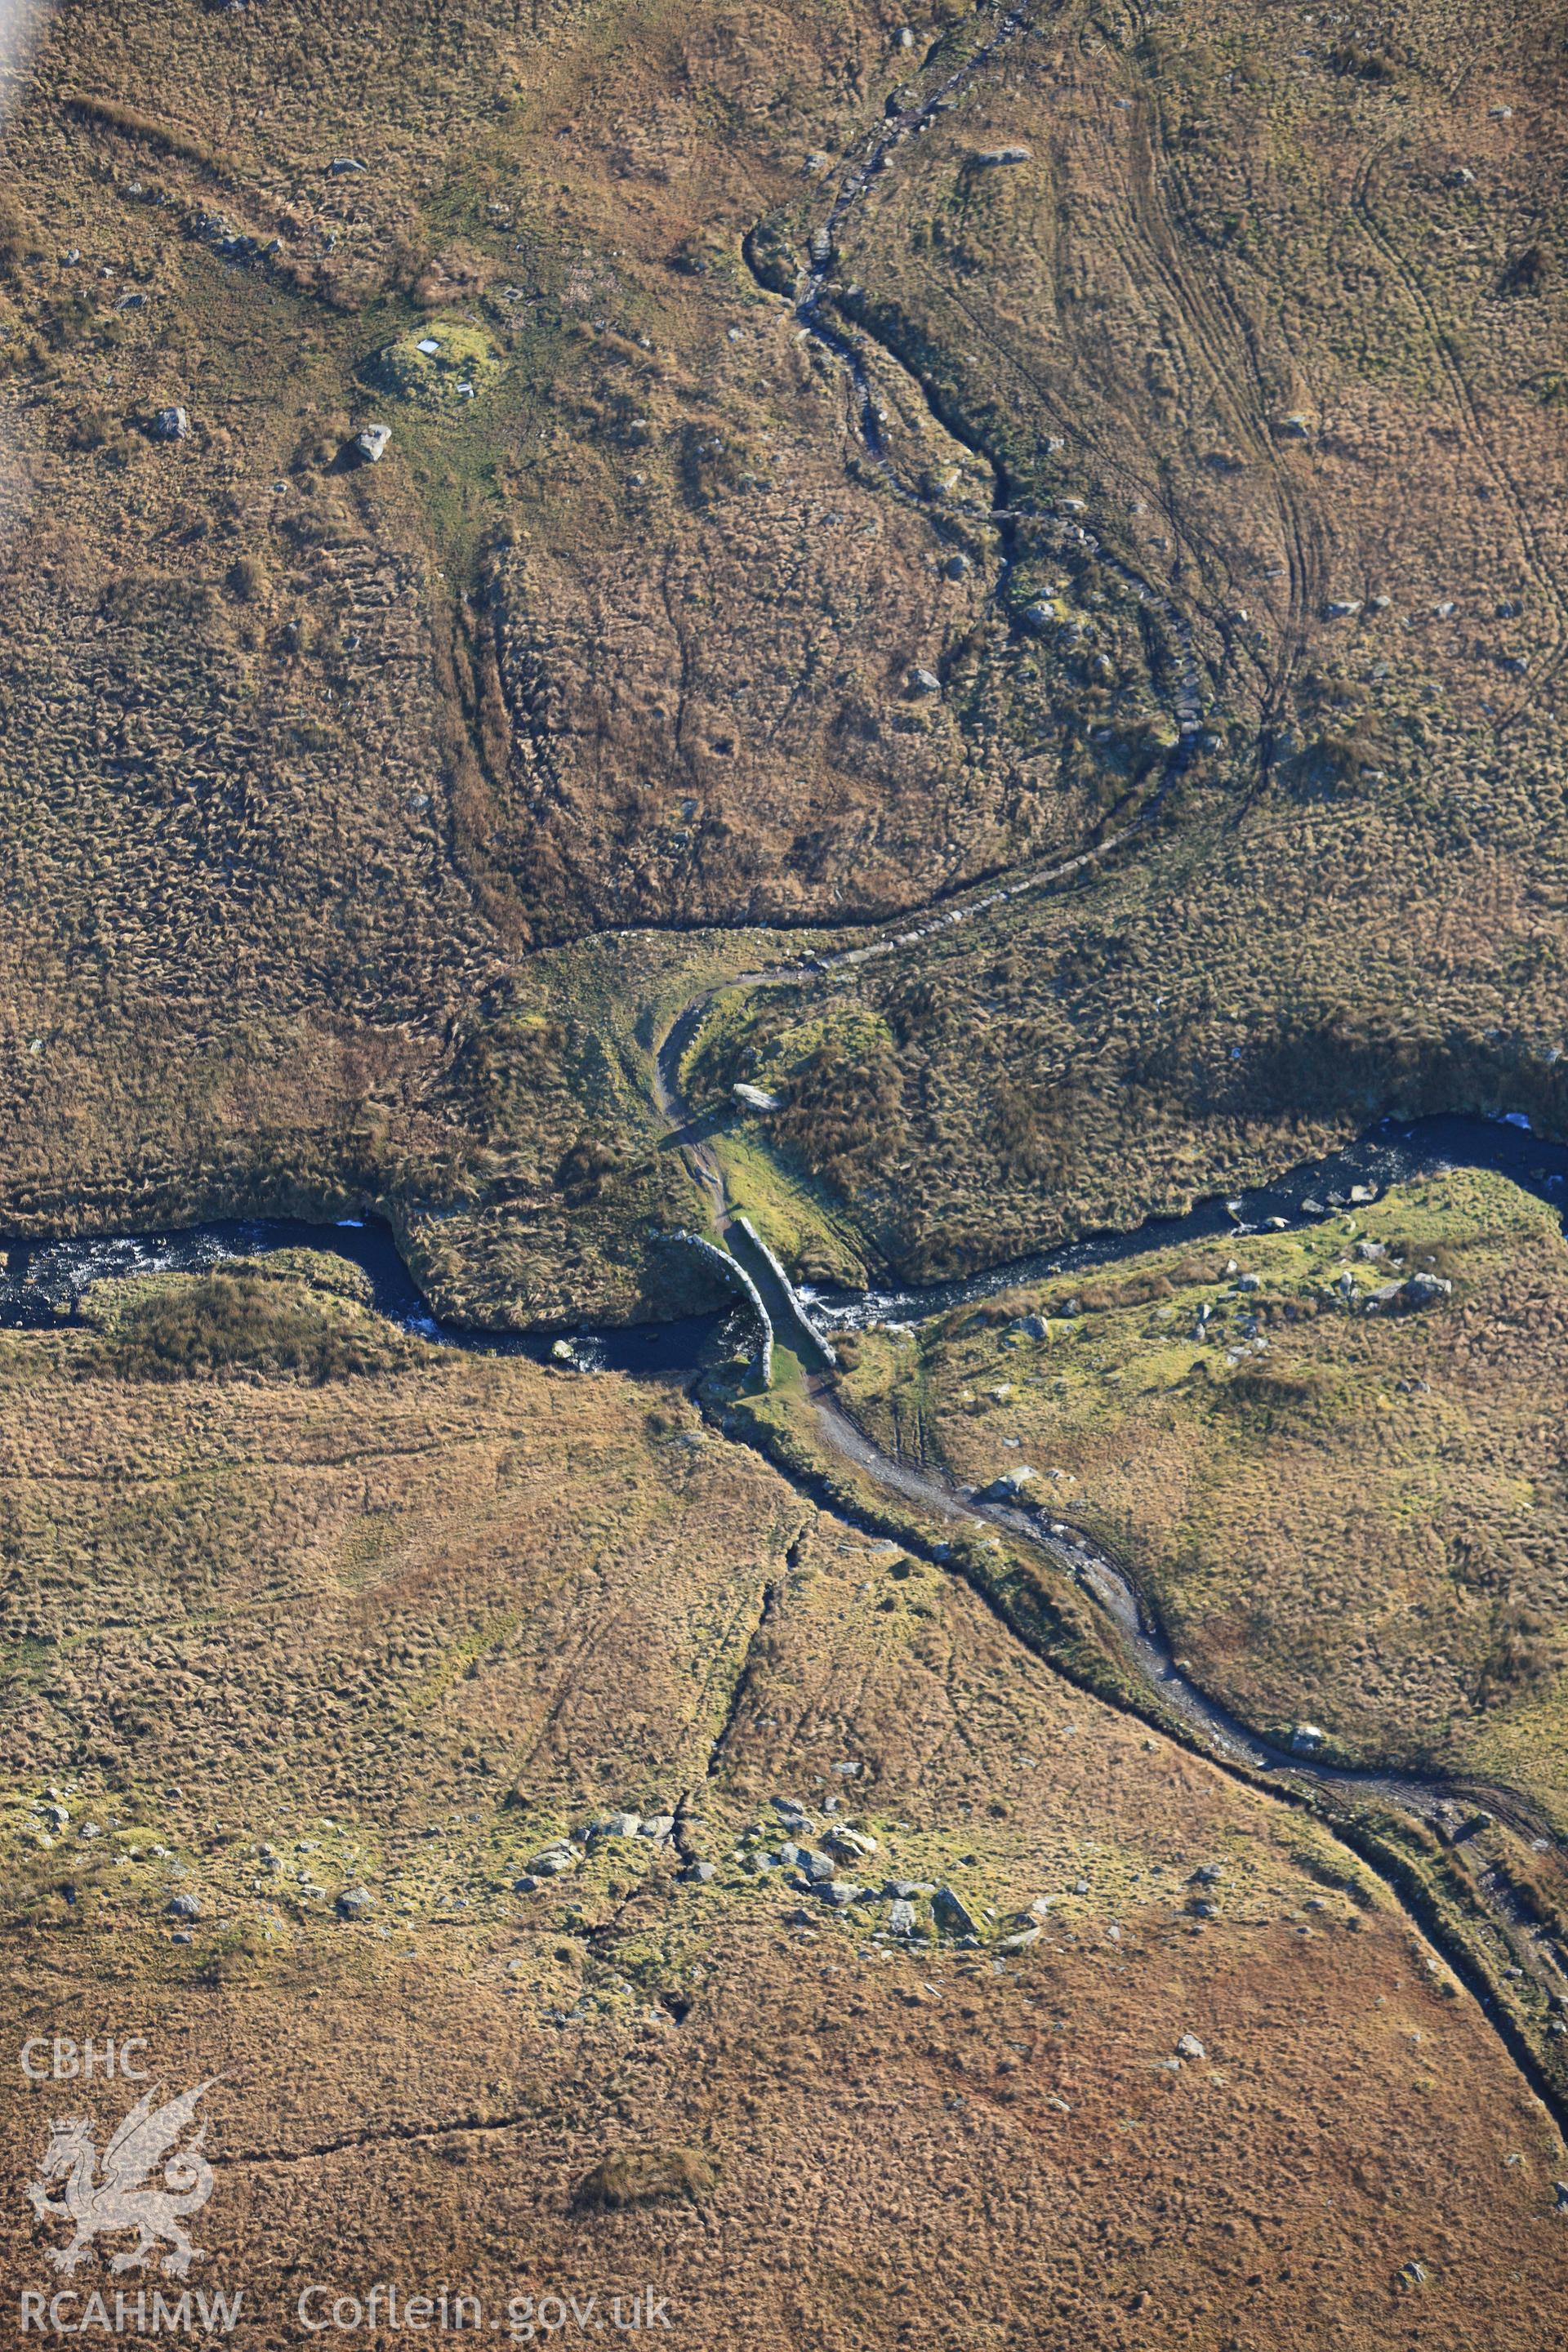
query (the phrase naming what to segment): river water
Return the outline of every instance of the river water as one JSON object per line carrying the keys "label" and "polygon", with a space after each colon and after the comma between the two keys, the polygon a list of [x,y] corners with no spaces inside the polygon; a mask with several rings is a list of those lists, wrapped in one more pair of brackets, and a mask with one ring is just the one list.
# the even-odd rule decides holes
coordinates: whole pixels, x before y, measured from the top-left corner
{"label": "river water", "polygon": [[1093,1268],[1174,1245],[1299,1227],[1378,1197],[1389,1187],[1451,1169],[1471,1166],[1498,1172],[1563,1212],[1568,1212],[1568,1148],[1536,1138],[1523,1122],[1439,1116],[1413,1123],[1386,1121],[1336,1154],[1295,1167],[1270,1183],[1203,1200],[1185,1214],[1152,1218],[1129,1232],[1086,1234],[1076,1241],[966,1276],[928,1286],[852,1290],[802,1290],[816,1318],[832,1328],[847,1329],[879,1322],[912,1322],[1030,1282]]}
{"label": "river water", "polygon": [[[1568,1150],[1508,1122],[1438,1117],[1410,1125],[1386,1122],[1342,1151],[1291,1170],[1273,1183],[1201,1202],[1185,1215],[1154,1218],[1129,1233],[1096,1234],[957,1280],[925,1286],[802,1291],[816,1319],[841,1330],[885,1321],[910,1322],[1047,1276],[1087,1269],[1173,1245],[1302,1224],[1357,1204],[1395,1184],[1453,1167],[1494,1170],[1561,1210],[1568,1209]],[[437,1343],[548,1360],[554,1334],[487,1332],[437,1320],[405,1266],[387,1225],[375,1220],[319,1223],[257,1218],[104,1237],[13,1240],[4,1244],[8,1263],[0,1277],[0,1328],[47,1328],[72,1322],[84,1295],[98,1282],[159,1271],[193,1272],[293,1248],[329,1253],[351,1263],[369,1276],[375,1308],[401,1326]],[[571,1338],[574,1356],[584,1367],[667,1378],[689,1376],[713,1360],[730,1314],[626,1327],[584,1327]]]}

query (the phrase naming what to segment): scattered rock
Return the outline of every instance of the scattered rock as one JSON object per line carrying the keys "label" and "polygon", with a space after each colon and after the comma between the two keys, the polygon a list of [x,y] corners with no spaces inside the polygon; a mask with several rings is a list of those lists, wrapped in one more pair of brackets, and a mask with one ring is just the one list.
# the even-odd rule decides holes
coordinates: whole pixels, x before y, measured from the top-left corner
{"label": "scattered rock", "polygon": [[831,1853],[843,1856],[865,1858],[878,1852],[878,1842],[866,1833],[845,1824],[835,1828],[823,1842]]}
{"label": "scattered rock", "polygon": [[937,1924],[949,1933],[959,1935],[978,1935],[978,1925],[963,1902],[951,1887],[944,1885],[938,1888],[932,1900],[932,1912]]}
{"label": "scattered rock", "polygon": [[538,1877],[547,1877],[562,1874],[575,1867],[576,1856],[563,1841],[560,1845],[550,1847],[532,1858],[527,1864],[528,1870]]}
{"label": "scattered rock", "polygon": [[1038,1474],[1029,1465],[1020,1465],[1016,1470],[1001,1474],[981,1491],[979,1499],[990,1501],[1005,1501],[1014,1499],[1030,1484],[1037,1481]]}
{"label": "scattered rock", "polygon": [[1408,1305],[1415,1308],[1425,1307],[1453,1293],[1452,1280],[1422,1271],[1412,1275],[1403,1286],[1403,1296]]}

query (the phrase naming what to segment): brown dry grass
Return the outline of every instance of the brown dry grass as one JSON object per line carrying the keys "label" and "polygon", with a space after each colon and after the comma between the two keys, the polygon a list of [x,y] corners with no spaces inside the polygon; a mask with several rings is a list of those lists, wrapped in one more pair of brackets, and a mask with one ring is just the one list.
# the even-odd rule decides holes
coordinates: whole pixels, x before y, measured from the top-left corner
{"label": "brown dry grass", "polygon": [[[1374,1881],[1320,1831],[1067,1687],[1016,1643],[973,1594],[824,1520],[752,1457],[691,1429],[679,1402],[616,1380],[579,1382],[525,1363],[433,1356],[374,1375],[147,1383],[83,1361],[86,1340],[30,1336],[4,1349],[12,1673],[6,2004],[16,2035],[142,2031],[169,2084],[218,2075],[208,2142],[219,2173],[192,2284],[243,2289],[263,2341],[296,2341],[302,2284],[517,2294],[656,2291],[690,2344],[947,2346],[1345,2343],[1533,2347],[1565,2257],[1550,2188],[1561,2154],[1475,2007],[1452,1992]],[[795,1898],[755,1873],[747,1829],[784,1790],[812,1809],[842,1790],[889,1871],[950,1881],[1000,1918],[1043,1893],[1054,1901],[1041,1940],[1021,1956],[886,1956],[855,1926],[786,1927]],[[667,1856],[615,1839],[567,1882],[514,1895],[512,1856],[610,1801],[668,1801],[687,1787],[691,1837],[720,1866],[708,1887],[679,1883]],[[578,2199],[584,2178],[660,2147],[689,2150],[710,2197],[592,2215]],[[6,2191],[17,2200],[61,2086],[32,2086],[6,2075]],[[49,1778],[73,1817],[51,1848],[17,1843],[16,1824]],[[5,2256],[10,2284],[36,2284],[51,2230],[26,2228]],[[1221,1865],[1215,1917],[1187,1909],[1197,1864]],[[169,1887],[199,1896],[189,1946],[170,1941]],[[334,1920],[331,1895],[352,1879],[375,1897],[364,1921]],[[125,2102],[98,2082],[65,2093],[101,2121]],[[1184,2032],[1207,2054],[1170,2071]]]}
{"label": "brown dry grass", "polygon": [[[1303,1719],[1321,1725],[1349,1755],[1500,1775],[1563,1815],[1568,1475],[1556,1421],[1542,1406],[1558,1379],[1568,1309],[1568,1275],[1559,1215],[1500,1178],[1461,1172],[1391,1192],[1381,1203],[1298,1235],[1258,1236],[1199,1252],[1157,1252],[1139,1269],[1062,1279],[944,1319],[920,1344],[866,1341],[850,1389],[894,1442],[931,1445],[976,1485],[1026,1462],[1047,1506],[1094,1529],[1135,1568],[1197,1678],[1277,1739]],[[1373,1317],[1345,1313],[1335,1286],[1348,1269],[1361,1294],[1424,1265],[1455,1283],[1453,1297],[1420,1313]],[[1023,1313],[1057,1314],[1073,1297],[1082,1310],[1037,1344],[1016,1328]],[[1224,1270],[1228,1260],[1260,1276],[1261,1289],[1239,1293]],[[1213,1307],[1212,1339],[1197,1339],[1199,1306]]]}

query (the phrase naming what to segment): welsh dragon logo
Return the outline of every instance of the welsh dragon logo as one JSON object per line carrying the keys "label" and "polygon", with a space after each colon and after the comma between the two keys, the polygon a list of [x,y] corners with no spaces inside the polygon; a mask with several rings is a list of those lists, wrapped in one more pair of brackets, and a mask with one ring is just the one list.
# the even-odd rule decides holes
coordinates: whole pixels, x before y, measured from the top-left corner
{"label": "welsh dragon logo", "polygon": [[[208,2200],[214,2186],[213,2168],[204,2156],[205,2123],[184,2147],[175,2147],[213,2077],[154,2109],[159,2090],[150,2090],[117,2126],[100,2158],[93,2140],[91,2117],[69,2117],[54,2120],[37,2178],[26,2191],[38,2216],[70,2221],[76,2232],[68,2244],[47,2248],[47,2257],[56,2269],[71,2275],[100,2235],[136,2231],[138,2242],[107,2259],[113,2273],[142,2268],[161,2243],[170,2247],[160,2266],[165,2274],[184,2278],[193,2259],[205,2258],[205,2250],[192,2244],[182,2222]],[[60,2200],[50,2199],[48,2187],[64,2179]],[[162,2162],[162,2185],[148,2179]]]}

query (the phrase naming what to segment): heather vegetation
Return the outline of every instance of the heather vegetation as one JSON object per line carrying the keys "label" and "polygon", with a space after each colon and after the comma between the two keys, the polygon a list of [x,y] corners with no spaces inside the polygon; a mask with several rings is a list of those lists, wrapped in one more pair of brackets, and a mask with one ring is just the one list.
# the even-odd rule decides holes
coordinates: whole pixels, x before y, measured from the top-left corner
{"label": "heather vegetation", "polygon": [[[1489,70],[1452,77],[1456,26],[1436,7],[1375,42],[1291,12],[999,23],[990,10],[807,12],[546,9],[206,10],[78,9],[47,26],[9,128],[0,352],[13,418],[5,726],[13,858],[36,879],[5,948],[9,1221],[384,1202],[444,1304],[492,1319],[657,1307],[660,1285],[639,1234],[698,1214],[679,1170],[649,1168],[647,1068],[609,1085],[574,1043],[616,985],[593,939],[642,925],[616,1019],[634,1035],[699,925],[693,985],[766,961],[755,925],[860,925],[1128,834],[1079,883],[838,980],[731,1005],[698,1061],[715,1095],[771,1060],[788,1079],[770,1183],[805,1178],[858,1254],[935,1273],[1282,1160],[1386,1108],[1522,1108],[1557,1118],[1561,992],[1558,501],[1550,488],[1562,283],[1547,169],[1562,78],[1532,19],[1474,26]],[[877,422],[868,445],[841,360],[802,331],[789,300],[815,256],[824,319],[856,358]],[[893,144],[817,247],[833,194],[883,126],[931,100],[922,130]],[[555,1183],[578,1145],[610,1156],[596,1187]],[[374,466],[352,441],[370,423],[392,436]],[[549,995],[542,1045],[516,1033]]]}
{"label": "heather vegetation", "polygon": [[[12,2017],[27,2031],[146,2034],[153,2062],[209,2076],[212,2267],[259,2313],[293,2312],[301,2283],[362,2248],[503,2304],[525,2275],[584,2296],[656,2283],[699,2346],[809,2341],[899,2346],[912,2316],[941,2344],[957,2299],[985,2331],[1037,2336],[1042,2308],[1084,2346],[1125,2347],[1124,2304],[1217,2347],[1241,2308],[1258,2345],[1284,2347],[1329,2310],[1350,2343],[1384,2341],[1406,2309],[1400,2270],[1419,2259],[1459,2327],[1520,2349],[1487,2318],[1520,2266],[1550,2289],[1563,2262],[1547,2121],[1500,2060],[1491,2031],[1370,1870],[1323,1830],[1064,1682],[956,1575],[820,1511],[746,1448],[705,1427],[679,1391],[411,1344],[384,1361],[353,1283],[321,1261],[225,1279],[270,1289],[276,1324],[335,1315],[365,1360],[321,1382],[254,1361],[221,1379],[142,1377],[144,1332],[190,1329],[209,1314],[213,1278],[165,1276],[106,1297],[100,1330],[0,1335],[0,1535],[8,1700],[0,1731],[1,1919]],[[777,1856],[783,1845],[842,1851],[847,1906],[802,1894]],[[3,2095],[18,2158],[34,2155],[41,2101],[14,2069]],[[923,1940],[889,1938],[888,1878],[913,1885]],[[15,2238],[14,2274],[32,2280],[52,2229],[29,2218]],[[979,1923],[983,1942],[932,1929],[940,1885]]]}
{"label": "heather vegetation", "polygon": [[[1511,1112],[1568,1135],[1563,694],[1568,655],[1562,30],[1540,13],[1427,0],[1377,22],[1303,7],[846,0],[75,0],[5,61],[0,281],[0,1287],[14,1307],[14,1237],[140,1232],[215,1217],[383,1218],[434,1308],[489,1330],[574,1331],[732,1303],[701,1245],[743,1212],[794,1275],[819,1283],[964,1273],[1281,1171],[1391,1113]],[[0,1918],[14,2025],[147,2034],[214,2097],[214,2249],[239,2248],[268,2343],[304,2277],[464,2279],[497,2311],[522,2280],[670,2297],[673,2341],[763,2347],[1537,2348],[1568,2262],[1560,2121],[1568,2115],[1568,1465],[1555,1406],[1568,1319],[1559,1203],[1457,1172],[1315,1223],[1057,1280],[848,1342],[827,1375],[764,1253],[749,1257],[783,1315],[769,1390],[730,1330],[687,1387],[429,1344],[376,1312],[370,1281],[308,1251],[90,1285],[49,1329],[0,1331]],[[1295,1752],[1442,1778],[1454,1801],[1262,1771],[1179,1710],[1181,1675]],[[1138,1664],[1072,1531],[1115,1555],[1172,1638],[1175,1676]],[[7,2142],[30,2159],[42,2103],[12,2074]],[[982,1488],[1039,1505],[1035,1520],[975,1518]]]}
{"label": "heather vegetation", "polygon": [[[848,1389],[857,1408],[902,1447],[931,1450],[975,1486],[1026,1465],[1041,1508],[1091,1529],[1130,1563],[1199,1681],[1285,1745],[1299,1722],[1320,1726],[1340,1755],[1500,1778],[1568,1819],[1568,1460],[1550,1399],[1568,1330],[1568,1265],[1560,1213],[1496,1177],[1454,1172],[1292,1234],[1254,1234],[1201,1253],[1159,1252],[1131,1274],[1062,1277],[923,1326],[917,1340],[874,1334],[860,1341]],[[1412,1279],[1431,1286],[1418,1306],[1401,1288]]]}

